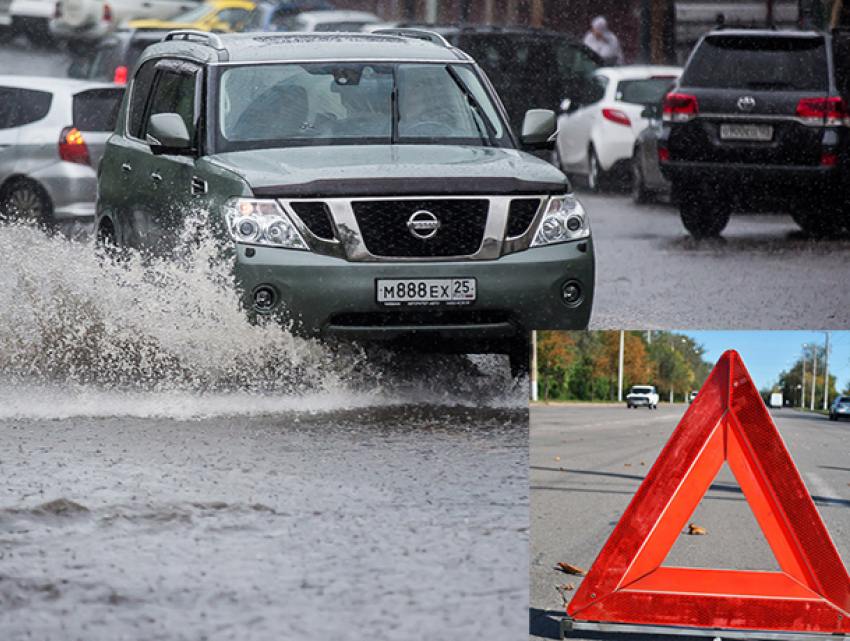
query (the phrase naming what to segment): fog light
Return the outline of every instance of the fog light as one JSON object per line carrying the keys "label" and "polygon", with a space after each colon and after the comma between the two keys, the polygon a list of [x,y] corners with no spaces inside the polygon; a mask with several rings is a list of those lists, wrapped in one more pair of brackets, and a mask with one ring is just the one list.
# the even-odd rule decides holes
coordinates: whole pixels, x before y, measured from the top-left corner
{"label": "fog light", "polygon": [[254,290],[253,297],[254,308],[258,311],[270,311],[277,301],[277,296],[275,290],[269,286],[262,286]]}
{"label": "fog light", "polygon": [[583,297],[581,285],[576,281],[567,281],[562,287],[561,293],[563,302],[569,306],[574,306],[580,303]]}

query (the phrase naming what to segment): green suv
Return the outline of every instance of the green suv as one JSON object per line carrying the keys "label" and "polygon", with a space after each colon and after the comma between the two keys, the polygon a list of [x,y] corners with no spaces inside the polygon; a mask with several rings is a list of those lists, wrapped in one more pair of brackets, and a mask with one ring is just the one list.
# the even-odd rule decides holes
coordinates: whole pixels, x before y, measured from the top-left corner
{"label": "green suv", "polygon": [[[166,254],[177,245],[187,215],[205,210],[215,233],[234,249],[236,278],[251,314],[275,316],[297,335],[382,342],[435,351],[511,354],[514,370],[526,363],[530,329],[581,329],[589,324],[594,286],[594,252],[588,220],[562,172],[520,149],[498,99],[474,60],[436,34],[415,30],[393,30],[374,34],[212,34],[190,31],[173,32],[143,53],[126,94],[115,133],[108,141],[100,168],[96,221],[97,239],[103,243]],[[530,110],[523,123],[522,144],[525,150],[551,146],[556,116],[549,110]]]}

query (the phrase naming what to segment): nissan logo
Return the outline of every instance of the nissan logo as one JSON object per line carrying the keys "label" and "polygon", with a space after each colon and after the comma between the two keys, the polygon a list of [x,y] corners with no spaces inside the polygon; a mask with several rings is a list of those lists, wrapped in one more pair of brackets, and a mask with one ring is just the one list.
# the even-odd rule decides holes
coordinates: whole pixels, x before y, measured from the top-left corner
{"label": "nissan logo", "polygon": [[751,96],[743,96],[738,99],[737,104],[739,110],[749,112],[754,108],[756,103],[754,98]]}
{"label": "nissan logo", "polygon": [[433,237],[437,232],[441,226],[441,224],[434,214],[426,210],[418,210],[407,220],[407,227],[410,232],[416,239],[427,240]]}

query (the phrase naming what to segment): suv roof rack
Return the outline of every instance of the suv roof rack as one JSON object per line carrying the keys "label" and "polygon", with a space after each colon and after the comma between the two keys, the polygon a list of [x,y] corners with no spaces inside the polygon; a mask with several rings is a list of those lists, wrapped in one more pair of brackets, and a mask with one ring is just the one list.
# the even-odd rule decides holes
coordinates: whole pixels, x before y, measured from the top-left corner
{"label": "suv roof rack", "polygon": [[220,62],[229,59],[228,53],[221,39],[217,34],[193,29],[186,29],[184,30],[178,30],[170,31],[162,41],[168,41],[179,40],[190,41],[210,46],[218,52]]}
{"label": "suv roof rack", "polygon": [[374,30],[372,33],[378,35],[393,35],[417,39],[430,42],[450,49],[452,46],[442,35],[425,29],[411,28],[386,28]]}

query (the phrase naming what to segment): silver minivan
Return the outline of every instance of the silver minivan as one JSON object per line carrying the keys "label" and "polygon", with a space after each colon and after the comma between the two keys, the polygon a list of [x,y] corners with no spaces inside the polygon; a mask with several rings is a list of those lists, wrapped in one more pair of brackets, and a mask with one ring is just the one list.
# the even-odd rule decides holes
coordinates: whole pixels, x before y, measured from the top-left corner
{"label": "silver minivan", "polygon": [[93,223],[97,180],[97,169],[106,140],[113,131],[124,90],[122,86],[77,80],[23,76],[0,76],[0,217],[6,221],[19,220],[34,222],[72,236],[87,232]]}

